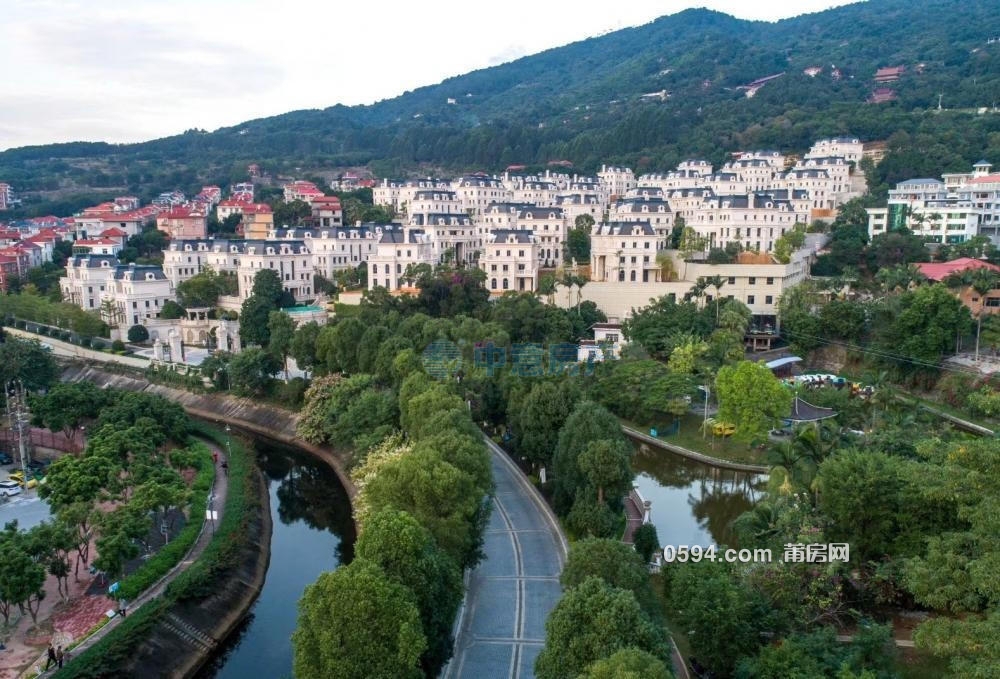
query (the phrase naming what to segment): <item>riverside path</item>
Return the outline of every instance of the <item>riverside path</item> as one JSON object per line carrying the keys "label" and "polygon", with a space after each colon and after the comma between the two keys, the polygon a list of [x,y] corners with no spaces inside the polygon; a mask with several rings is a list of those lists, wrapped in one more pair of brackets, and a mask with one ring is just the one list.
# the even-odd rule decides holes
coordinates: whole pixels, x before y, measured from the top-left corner
{"label": "riverside path", "polygon": [[534,661],[544,644],[546,618],[561,596],[559,577],[567,554],[567,542],[554,516],[530,482],[499,447],[487,438],[491,453],[493,476],[496,488],[491,515],[484,542],[485,559],[470,574],[466,598],[458,620],[454,655],[444,674],[445,679],[472,679],[491,678],[528,679],[534,676]]}

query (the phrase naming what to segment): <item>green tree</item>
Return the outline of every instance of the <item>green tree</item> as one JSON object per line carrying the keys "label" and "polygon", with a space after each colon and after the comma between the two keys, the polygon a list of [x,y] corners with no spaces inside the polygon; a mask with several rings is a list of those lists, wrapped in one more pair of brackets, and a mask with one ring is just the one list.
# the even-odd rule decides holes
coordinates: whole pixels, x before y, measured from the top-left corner
{"label": "green tree", "polygon": [[355,546],[356,557],[375,564],[390,578],[405,586],[413,595],[419,612],[423,630],[427,638],[427,648],[420,663],[429,676],[437,676],[452,652],[452,625],[462,599],[463,587],[462,576],[456,564],[437,547],[431,534],[413,517],[405,512],[387,508],[368,516]]}
{"label": "green tree", "polygon": [[23,340],[8,335],[0,345],[0,380],[4,385],[19,379],[28,391],[35,391],[48,388],[57,381],[59,372],[51,351],[45,348],[37,340]]}
{"label": "green tree", "polygon": [[667,600],[670,619],[686,631],[691,649],[696,659],[704,666],[721,676],[729,676],[737,663],[742,657],[754,655],[764,642],[761,632],[770,631],[771,613],[762,594],[743,585],[731,570],[708,562],[672,564],[669,573]]}
{"label": "green tree", "polygon": [[363,491],[365,502],[374,510],[391,507],[407,511],[431,532],[439,546],[464,568],[474,565],[479,559],[485,509],[472,477],[463,471],[444,461],[434,450],[414,450],[385,464],[376,477],[367,482]]}
{"label": "green tree", "polygon": [[612,587],[632,592],[635,597],[651,620],[658,621],[662,618],[660,611],[661,604],[651,587],[647,566],[648,560],[644,560],[634,549],[617,539],[588,538],[572,542],[566,564],[559,578],[563,588],[567,590],[579,586],[589,578],[598,577]]}
{"label": "green tree", "polygon": [[201,271],[190,278],[178,284],[177,289],[177,294],[181,305],[186,308],[199,307],[214,307],[220,295],[236,293],[233,289],[236,283],[235,277],[217,273],[209,267],[204,267]]}
{"label": "green tree", "polygon": [[620,438],[610,440],[599,440],[590,442],[580,454],[578,460],[579,468],[596,492],[598,504],[605,504],[605,493],[615,498],[622,497],[629,491],[634,474],[630,465],[632,451],[628,443]]}
{"label": "green tree", "polygon": [[329,677],[352,679],[385,678],[418,679],[423,676],[419,666],[420,659],[427,647],[427,639],[421,626],[419,610],[412,592],[387,575],[377,566],[363,559],[357,559],[350,564],[320,575],[315,583],[307,587],[299,603],[298,625],[292,636],[294,674],[301,679],[325,679]]}
{"label": "green tree", "polygon": [[[585,489],[589,483],[579,463],[580,454],[593,442],[602,440],[619,441],[623,439],[620,422],[603,407],[591,401],[582,401],[577,404],[561,429],[553,459],[553,475],[555,479],[554,506],[561,515],[566,515],[575,501],[579,492]],[[612,500],[615,508],[619,507],[619,502],[617,498]]]}
{"label": "green tree", "polygon": [[148,330],[142,325],[134,325],[128,329],[127,338],[130,343],[140,343],[148,341],[149,337]]}
{"label": "green tree", "polygon": [[1000,612],[992,611],[985,617],[971,617],[963,619],[952,619],[945,617],[934,618],[920,625],[914,633],[914,640],[918,648],[949,659],[949,668],[953,676],[974,679],[987,679],[1000,675]]}
{"label": "green tree", "polygon": [[652,562],[654,555],[659,551],[660,547],[656,528],[653,523],[644,523],[633,533],[633,538],[635,550],[642,558],[645,563]]}
{"label": "green tree", "polygon": [[313,370],[317,363],[316,346],[321,330],[317,322],[311,321],[296,327],[288,352],[295,360],[301,370]]}
{"label": "green tree", "polygon": [[582,583],[566,592],[557,604],[546,622],[546,644],[535,662],[535,672],[539,679],[575,679],[593,663],[609,656],[621,649],[634,647],[660,657],[667,657],[667,650],[661,632],[647,618],[630,592],[612,587],[599,578],[589,578]]}
{"label": "green tree", "polygon": [[31,398],[32,421],[37,425],[41,425],[52,431],[62,431],[68,441],[73,441],[80,427],[83,423],[97,418],[101,410],[109,401],[109,393],[91,382],[57,383],[44,396]]}
{"label": "green tree", "polygon": [[230,386],[234,393],[243,396],[260,396],[267,392],[271,384],[273,377],[281,368],[280,364],[273,354],[266,350],[256,347],[251,347],[235,355],[229,363],[227,370]]}
{"label": "green tree", "polygon": [[581,264],[590,262],[590,236],[594,221],[593,217],[587,214],[582,214],[576,218],[574,227],[567,232],[564,254],[564,258],[567,263],[573,261]]}
{"label": "green tree", "polygon": [[161,309],[160,318],[166,320],[172,320],[184,318],[186,313],[185,309],[178,303],[172,300],[167,300]]}
{"label": "green tree", "polygon": [[282,311],[271,311],[268,318],[268,350],[281,360],[281,365],[285,372],[286,381],[288,378],[288,360],[295,332],[295,323],[289,314]]}
{"label": "green tree", "polygon": [[37,624],[38,607],[44,595],[45,569],[43,565],[34,561],[24,548],[22,539],[14,538],[0,542],[0,612],[3,616],[5,624],[9,623],[10,605],[16,605],[29,610],[33,623]]}
{"label": "green tree", "polygon": [[561,428],[570,414],[579,396],[578,390],[570,384],[563,384],[549,380],[536,383],[526,397],[511,400],[508,406],[510,425],[514,431],[517,452],[539,466],[550,466]]}
{"label": "green tree", "polygon": [[736,426],[734,437],[748,443],[765,440],[768,430],[789,414],[792,398],[791,393],[762,362],[742,361],[736,364],[724,366],[719,370],[716,380],[716,387],[719,404],[718,419]]}
{"label": "green tree", "polygon": [[663,660],[643,650],[631,646],[617,651],[610,656],[594,663],[581,675],[581,679],[671,679],[675,676],[667,667]]}

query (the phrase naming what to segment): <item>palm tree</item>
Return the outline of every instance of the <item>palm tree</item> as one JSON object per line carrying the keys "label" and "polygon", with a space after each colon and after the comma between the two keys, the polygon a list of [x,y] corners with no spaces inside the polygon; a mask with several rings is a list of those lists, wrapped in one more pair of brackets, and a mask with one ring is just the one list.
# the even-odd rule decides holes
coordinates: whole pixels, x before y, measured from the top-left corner
{"label": "palm tree", "polygon": [[980,336],[982,327],[982,318],[986,311],[987,294],[992,290],[1000,286],[1000,276],[995,271],[984,268],[979,268],[971,275],[971,288],[979,294],[980,303],[977,315],[977,330],[975,350],[975,359],[978,363],[979,357]]}
{"label": "palm tree", "polygon": [[705,293],[707,287],[707,283],[705,277],[699,277],[689,291],[684,296],[684,300],[687,301],[696,300],[700,307],[700,302]]}
{"label": "palm tree", "polygon": [[718,325],[719,315],[719,310],[720,306],[719,297],[721,293],[721,287],[726,284],[727,279],[719,275],[715,275],[707,278],[706,283],[715,289],[716,322]]}

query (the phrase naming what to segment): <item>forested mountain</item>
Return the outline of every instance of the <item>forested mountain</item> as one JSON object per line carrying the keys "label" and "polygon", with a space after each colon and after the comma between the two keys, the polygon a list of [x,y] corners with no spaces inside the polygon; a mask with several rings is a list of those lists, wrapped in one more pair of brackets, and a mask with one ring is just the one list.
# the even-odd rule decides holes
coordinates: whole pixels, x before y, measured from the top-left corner
{"label": "forested mountain", "polygon": [[[882,182],[964,168],[982,156],[1000,163],[1000,115],[991,111],[1000,99],[1000,4],[994,0],[872,0],[772,23],[743,21],[705,9],[686,10],[639,27],[617,31],[453,78],[373,105],[292,112],[210,132],[198,131],[138,144],[75,143],[21,148],[0,153],[0,178],[28,196],[24,212],[44,211],[56,204],[31,202],[32,196],[64,199],[75,190],[124,190],[145,196],[172,188],[190,190],[204,181],[225,184],[244,177],[247,162],[258,162],[275,175],[300,167],[303,173],[369,164],[378,174],[473,170],[498,171],[511,164],[542,165],[551,160],[570,160],[580,171],[593,172],[601,162],[627,163],[639,171],[671,168],[684,156],[700,155],[718,162],[732,149],[764,146],[801,152],[817,137],[850,133],[868,140],[889,140],[891,153],[879,171]],[[873,77],[878,67],[906,66],[899,81],[884,85],[896,91],[898,100],[882,104],[865,103],[876,86]],[[783,72],[748,98],[742,86]],[[810,66],[823,69],[812,77],[804,72]]]}

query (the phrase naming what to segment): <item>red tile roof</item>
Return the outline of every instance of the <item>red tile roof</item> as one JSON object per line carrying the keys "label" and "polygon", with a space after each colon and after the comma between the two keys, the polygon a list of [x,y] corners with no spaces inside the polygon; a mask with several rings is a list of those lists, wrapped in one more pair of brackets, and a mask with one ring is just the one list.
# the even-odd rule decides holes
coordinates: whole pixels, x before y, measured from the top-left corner
{"label": "red tile roof", "polygon": [[991,175],[986,175],[979,177],[971,179],[967,182],[971,184],[997,183],[1000,182],[1000,174],[993,174]]}
{"label": "red tile roof", "polygon": [[127,233],[116,227],[108,228],[99,235],[104,238],[113,237],[122,237],[127,236]]}
{"label": "red tile roof", "polygon": [[991,270],[1000,272],[1000,267],[985,261],[977,259],[965,257],[946,262],[920,263],[916,265],[922,274],[931,281],[940,281],[946,278],[953,273],[965,271],[971,269],[987,268]]}

